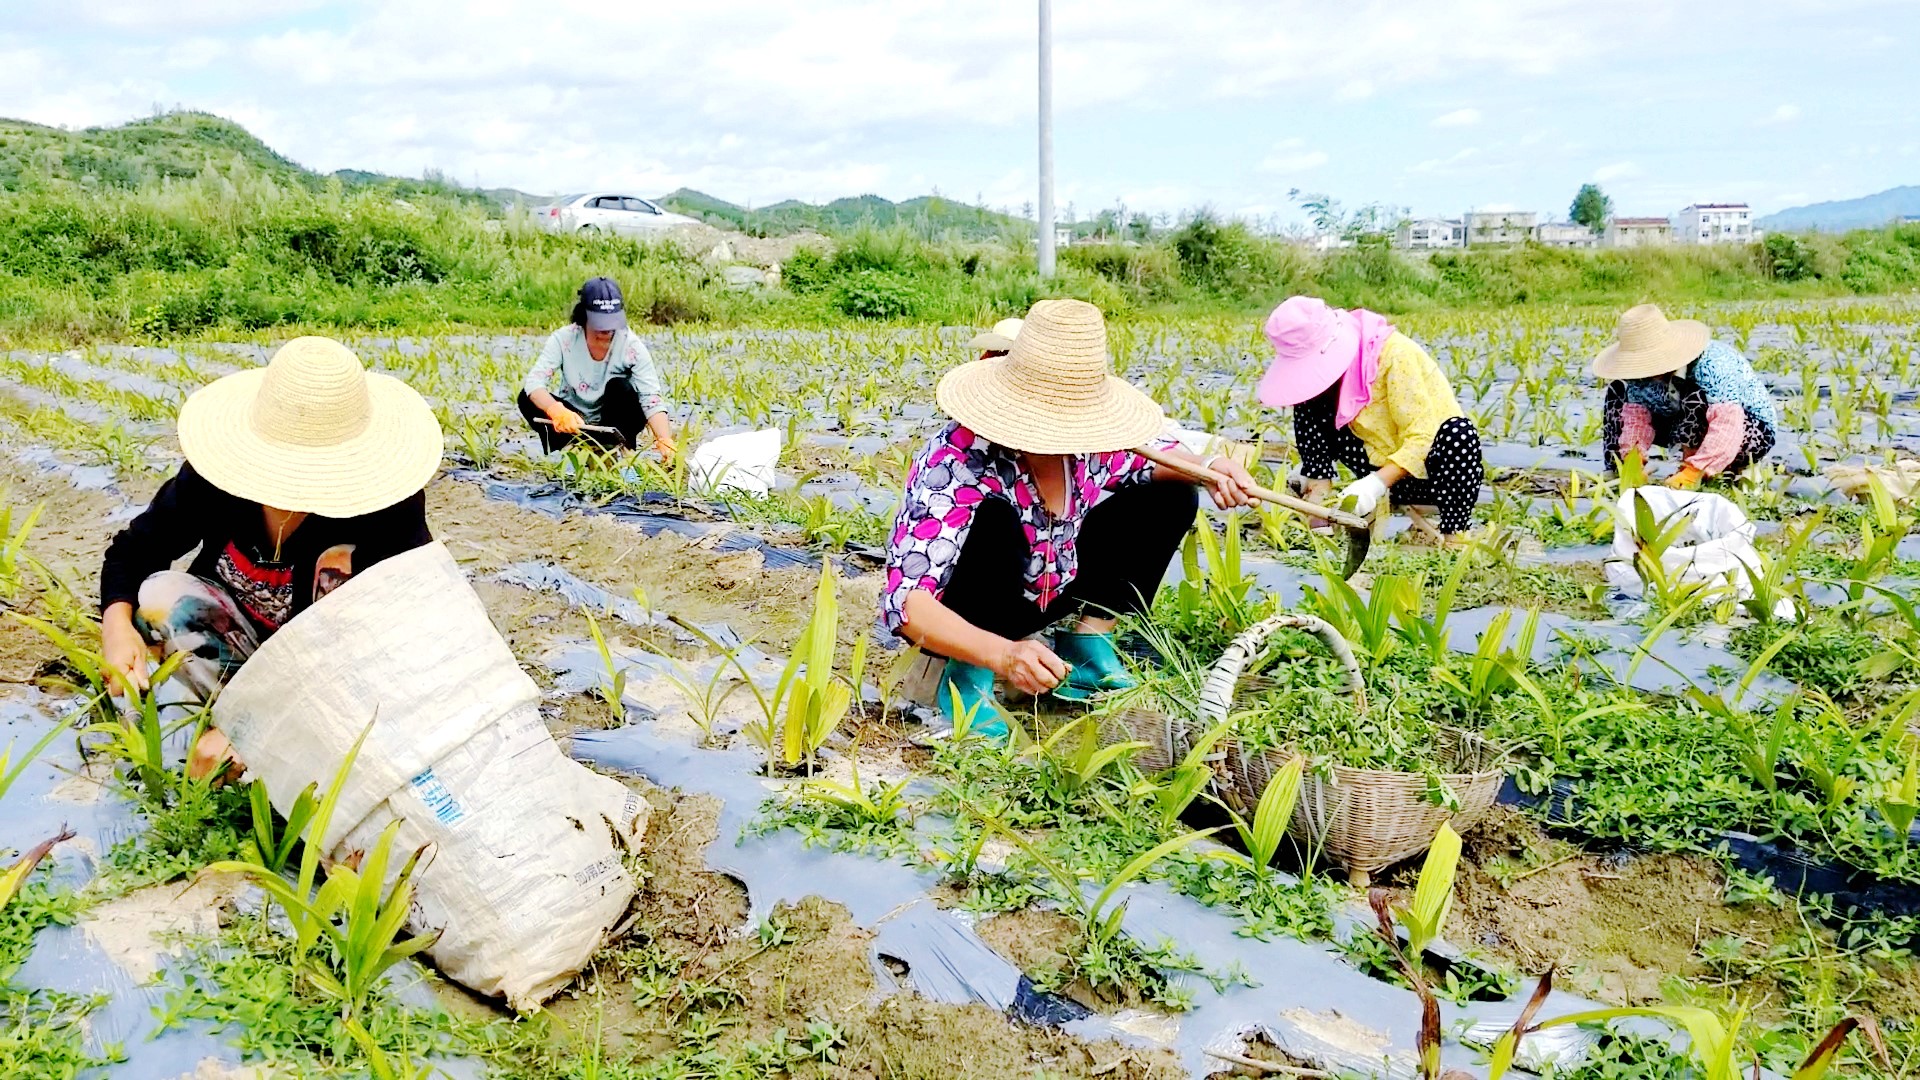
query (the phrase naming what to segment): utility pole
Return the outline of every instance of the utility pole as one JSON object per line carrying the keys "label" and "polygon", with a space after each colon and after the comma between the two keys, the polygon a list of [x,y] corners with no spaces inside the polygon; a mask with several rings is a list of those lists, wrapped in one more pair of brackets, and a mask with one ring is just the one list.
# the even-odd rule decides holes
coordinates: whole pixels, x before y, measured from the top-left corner
{"label": "utility pole", "polygon": [[1039,277],[1043,280],[1053,279],[1056,263],[1053,194],[1052,87],[1052,66],[1051,59],[1052,33],[1051,0],[1038,0],[1038,158],[1039,188],[1037,264]]}

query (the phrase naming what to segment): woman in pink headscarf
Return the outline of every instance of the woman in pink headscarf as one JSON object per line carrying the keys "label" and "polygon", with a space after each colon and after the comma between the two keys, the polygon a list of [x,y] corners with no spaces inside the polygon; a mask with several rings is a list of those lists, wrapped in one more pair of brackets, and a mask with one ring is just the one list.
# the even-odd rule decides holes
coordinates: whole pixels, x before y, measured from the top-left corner
{"label": "woman in pink headscarf", "polygon": [[1472,422],[1462,412],[1449,382],[1430,354],[1376,313],[1362,309],[1341,310],[1312,297],[1293,296],[1278,306],[1268,318],[1264,329],[1276,356],[1258,386],[1258,398],[1269,407],[1294,407],[1295,436],[1310,499],[1323,502],[1332,490],[1336,461],[1348,467],[1357,478],[1339,494],[1358,513],[1369,515],[1384,497],[1397,506],[1438,508],[1438,532],[1450,543],[1463,542],[1485,473],[1480,438]]}

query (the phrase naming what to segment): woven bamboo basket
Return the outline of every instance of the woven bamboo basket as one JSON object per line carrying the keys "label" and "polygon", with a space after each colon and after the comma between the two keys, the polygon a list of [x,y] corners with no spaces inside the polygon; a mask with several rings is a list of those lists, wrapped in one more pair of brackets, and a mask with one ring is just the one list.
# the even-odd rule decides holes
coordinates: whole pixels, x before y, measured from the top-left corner
{"label": "woven bamboo basket", "polygon": [[[1427,800],[1428,782],[1425,774],[1341,766],[1305,771],[1288,831],[1298,842],[1347,870],[1351,884],[1365,888],[1372,873],[1424,851],[1446,821],[1463,830],[1481,817],[1496,800],[1504,775],[1504,756],[1474,733],[1451,728],[1441,731],[1438,749],[1440,776],[1461,805],[1456,812]],[[1276,629],[1297,628],[1317,635],[1346,670],[1358,717],[1366,716],[1365,682],[1350,645],[1330,625],[1311,615],[1281,614],[1255,625],[1238,636],[1211,670],[1203,696],[1203,713],[1211,724],[1226,721],[1244,669]],[[1224,802],[1242,814],[1250,813],[1273,775],[1297,754],[1286,747],[1252,753],[1228,739],[1223,767],[1217,770],[1216,785]]]}

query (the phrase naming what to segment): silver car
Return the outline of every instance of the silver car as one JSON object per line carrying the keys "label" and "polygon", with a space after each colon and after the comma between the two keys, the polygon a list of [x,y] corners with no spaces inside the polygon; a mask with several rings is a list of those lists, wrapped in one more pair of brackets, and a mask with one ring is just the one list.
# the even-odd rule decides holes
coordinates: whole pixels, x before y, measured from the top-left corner
{"label": "silver car", "polygon": [[667,211],[649,200],[635,196],[605,192],[594,192],[584,194],[565,196],[544,208],[542,222],[547,228],[564,232],[601,232],[627,235],[648,234],[678,226],[696,224],[694,219]]}

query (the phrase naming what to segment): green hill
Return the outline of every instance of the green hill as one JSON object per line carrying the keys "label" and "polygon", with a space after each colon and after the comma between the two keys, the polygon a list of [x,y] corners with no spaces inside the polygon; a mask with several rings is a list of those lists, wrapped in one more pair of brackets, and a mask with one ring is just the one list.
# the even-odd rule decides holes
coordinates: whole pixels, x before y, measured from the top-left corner
{"label": "green hill", "polygon": [[874,194],[840,198],[820,206],[789,199],[752,210],[704,193],[682,188],[658,200],[664,207],[716,225],[754,233],[780,235],[808,229],[828,233],[845,232],[867,224],[883,227],[902,224],[930,236],[951,234],[968,239],[982,239],[1033,228],[1031,224],[1012,216],[934,196],[925,196],[896,203]]}
{"label": "green hill", "polygon": [[19,120],[0,119],[0,190],[21,190],[56,184],[136,190],[170,180],[193,178],[208,170],[229,176],[238,168],[276,183],[318,191],[334,178],[346,189],[386,191],[398,197],[436,195],[474,203],[505,204],[538,199],[510,189],[482,190],[468,189],[430,172],[423,180],[349,169],[321,175],[283,156],[235,122],[203,112],[175,111],[114,126],[67,130]]}

